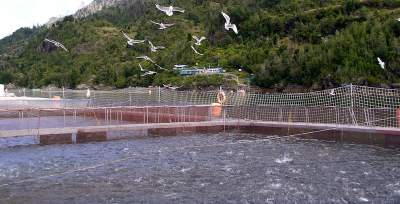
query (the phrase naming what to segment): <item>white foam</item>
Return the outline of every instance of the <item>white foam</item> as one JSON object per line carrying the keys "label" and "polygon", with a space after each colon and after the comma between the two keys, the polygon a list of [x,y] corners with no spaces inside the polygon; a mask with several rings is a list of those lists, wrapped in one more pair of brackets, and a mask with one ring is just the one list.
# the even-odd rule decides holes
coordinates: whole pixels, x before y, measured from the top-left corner
{"label": "white foam", "polygon": [[279,158],[275,160],[276,163],[283,164],[288,163],[293,161],[293,158],[291,158],[285,154],[283,158]]}
{"label": "white foam", "polygon": [[184,168],[179,171],[183,173],[184,173],[191,170],[191,168]]}
{"label": "white foam", "polygon": [[283,184],[278,183],[274,183],[269,186],[273,189],[280,189],[282,185]]}

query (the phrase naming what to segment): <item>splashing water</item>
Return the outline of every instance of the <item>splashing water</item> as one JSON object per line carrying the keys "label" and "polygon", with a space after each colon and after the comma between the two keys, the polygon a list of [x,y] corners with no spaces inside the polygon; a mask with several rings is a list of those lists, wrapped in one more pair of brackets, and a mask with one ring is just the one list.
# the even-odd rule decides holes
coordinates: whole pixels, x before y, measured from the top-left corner
{"label": "splashing water", "polygon": [[279,158],[275,160],[276,163],[283,164],[288,163],[293,161],[293,158],[289,157],[286,153],[283,158]]}

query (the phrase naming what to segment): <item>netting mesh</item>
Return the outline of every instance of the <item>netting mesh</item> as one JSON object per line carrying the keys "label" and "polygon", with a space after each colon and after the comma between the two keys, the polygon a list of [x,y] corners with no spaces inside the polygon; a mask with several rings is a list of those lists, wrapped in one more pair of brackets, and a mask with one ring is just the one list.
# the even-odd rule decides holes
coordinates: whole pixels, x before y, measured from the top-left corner
{"label": "netting mesh", "polygon": [[[83,125],[82,117],[88,121],[88,125],[120,124],[131,123],[136,121],[142,123],[200,121],[216,119],[251,120],[274,122],[299,123],[330,124],[352,125],[354,126],[399,127],[400,90],[348,85],[334,89],[307,93],[257,93],[241,91],[225,91],[226,101],[224,101],[221,117],[215,117],[213,111],[215,107],[212,104],[217,102],[218,91],[180,91],[156,87],[152,88],[133,88],[110,91],[90,91],[90,95],[86,90],[81,91],[75,90],[34,90],[22,89],[9,91],[18,96],[36,97],[34,98],[21,98],[12,101],[0,100],[0,120],[14,118],[28,118],[33,121],[39,116],[56,117],[63,119],[62,126],[73,126],[74,122],[68,120],[73,120],[79,125]],[[198,116],[205,117],[199,120]],[[42,109],[52,110],[47,112]]]}

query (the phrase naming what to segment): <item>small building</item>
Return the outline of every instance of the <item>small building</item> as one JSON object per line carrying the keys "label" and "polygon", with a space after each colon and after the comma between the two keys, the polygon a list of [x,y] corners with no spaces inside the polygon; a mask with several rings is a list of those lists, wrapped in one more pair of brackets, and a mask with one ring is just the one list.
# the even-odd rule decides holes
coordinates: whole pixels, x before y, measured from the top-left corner
{"label": "small building", "polygon": [[196,68],[192,68],[190,69],[180,69],[179,71],[181,76],[189,76],[198,75],[201,71],[201,70]]}
{"label": "small building", "polygon": [[181,76],[190,76],[202,74],[209,75],[217,74],[221,74],[225,72],[222,68],[218,67],[213,68],[209,67],[210,68],[203,68],[194,67],[190,68],[184,68],[178,69]]}

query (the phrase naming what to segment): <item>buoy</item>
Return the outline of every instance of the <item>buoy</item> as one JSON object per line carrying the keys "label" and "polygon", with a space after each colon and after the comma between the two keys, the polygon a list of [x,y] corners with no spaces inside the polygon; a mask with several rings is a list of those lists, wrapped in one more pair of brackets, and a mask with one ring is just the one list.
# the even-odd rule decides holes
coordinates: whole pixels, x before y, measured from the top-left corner
{"label": "buoy", "polygon": [[61,100],[61,97],[59,96],[53,96],[53,98],[51,99],[56,100]]}
{"label": "buoy", "polygon": [[222,104],[220,103],[212,103],[212,117],[221,117],[222,115]]}

